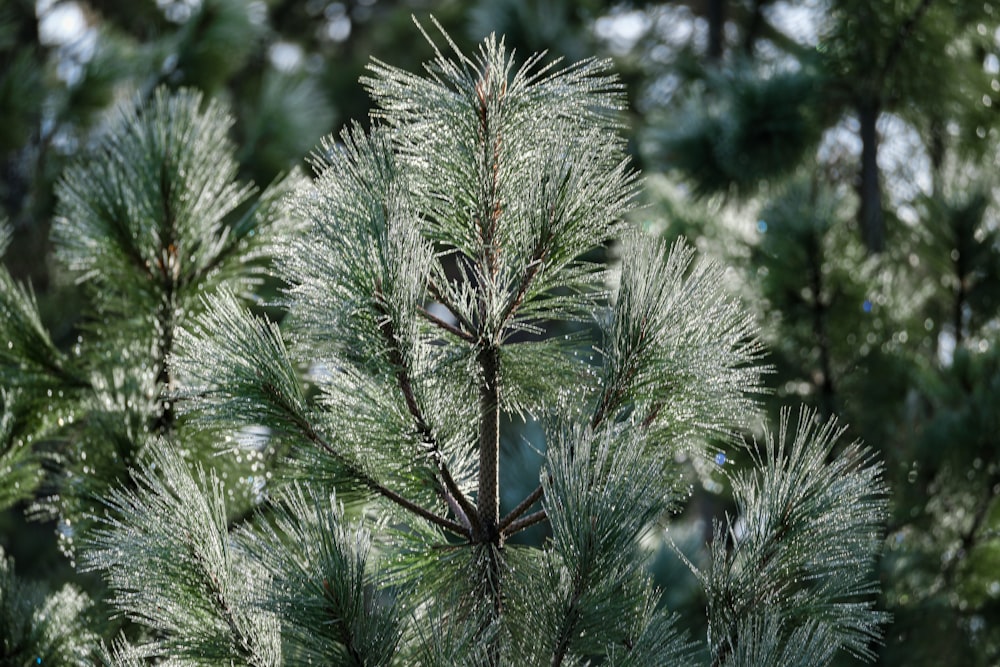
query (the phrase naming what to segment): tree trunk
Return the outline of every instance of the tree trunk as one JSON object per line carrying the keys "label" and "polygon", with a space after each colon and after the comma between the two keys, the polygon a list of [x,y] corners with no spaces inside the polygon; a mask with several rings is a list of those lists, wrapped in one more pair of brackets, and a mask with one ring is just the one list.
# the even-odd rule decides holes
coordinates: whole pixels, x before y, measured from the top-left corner
{"label": "tree trunk", "polygon": [[708,49],[707,56],[710,61],[715,62],[721,60],[724,50],[725,3],[725,0],[708,0],[707,14],[708,24]]}
{"label": "tree trunk", "polygon": [[880,110],[877,100],[871,98],[858,102],[858,113],[862,146],[862,159],[859,190],[860,199],[859,220],[862,236],[869,253],[876,254],[884,250],[885,236],[880,175],[877,159],[878,153],[878,134],[876,125]]}
{"label": "tree trunk", "polygon": [[762,4],[760,0],[755,0],[752,4],[750,15],[745,28],[742,46],[742,53],[748,58],[752,58],[754,53],[754,49],[758,34],[763,25],[764,21]]}
{"label": "tree trunk", "polygon": [[933,118],[930,124],[930,156],[932,172],[932,194],[936,196],[940,194],[942,190],[942,186],[941,182],[946,153],[945,132],[944,122],[938,118]]}

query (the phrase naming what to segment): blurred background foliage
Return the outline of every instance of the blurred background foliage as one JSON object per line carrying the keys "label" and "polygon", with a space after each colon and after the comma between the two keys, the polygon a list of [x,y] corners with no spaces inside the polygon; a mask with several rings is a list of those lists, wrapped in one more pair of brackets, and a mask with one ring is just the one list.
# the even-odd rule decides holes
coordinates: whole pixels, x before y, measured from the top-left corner
{"label": "blurred background foliage", "polygon": [[[195,88],[227,105],[235,119],[231,132],[240,179],[265,186],[302,163],[321,138],[354,119],[366,124],[369,101],[357,80],[371,57],[413,70],[433,54],[410,20],[434,15],[465,50],[489,32],[502,33],[521,56],[545,49],[551,58],[611,57],[629,91],[630,147],[646,179],[646,201],[633,221],[663,237],[687,236],[727,265],[732,287],[758,315],[772,368],[764,412],[773,420],[781,403],[804,402],[840,419],[884,457],[894,510],[881,565],[882,605],[894,618],[879,654],[879,665],[996,665],[1000,660],[1000,242],[998,226],[1000,112],[1000,6],[991,0],[691,0],[684,2],[528,0],[5,0],[0,7],[0,218],[9,221],[4,262],[17,282],[31,285],[54,346],[69,351],[83,328],[84,293],[50,251],[55,185],[67,167],[99,143],[117,107],[151,97],[158,86]],[[719,443],[726,456],[691,463],[692,502],[683,516],[663,517],[663,532],[648,536],[649,567],[696,634],[704,603],[677,549],[697,564],[704,561],[713,518],[728,509],[727,490],[718,466],[740,466],[742,452],[731,443]],[[56,549],[53,523],[25,522],[24,511],[36,499],[1,492],[0,547],[32,586],[82,586],[100,600],[96,582],[79,580]],[[504,455],[512,500],[526,495],[537,481],[538,454],[522,443],[539,440],[534,424],[510,423],[506,429]],[[42,490],[42,467],[29,463],[7,434],[19,429],[13,394],[3,387],[0,463],[16,467],[26,487]],[[544,539],[541,527],[525,539]]]}

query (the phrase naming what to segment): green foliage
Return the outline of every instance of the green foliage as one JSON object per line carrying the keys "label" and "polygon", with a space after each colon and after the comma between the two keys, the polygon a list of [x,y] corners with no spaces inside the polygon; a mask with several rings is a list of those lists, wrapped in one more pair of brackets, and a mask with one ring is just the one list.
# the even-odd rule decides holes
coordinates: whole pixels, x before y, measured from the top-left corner
{"label": "green foliage", "polygon": [[118,127],[94,157],[66,171],[59,188],[60,207],[53,233],[59,258],[88,286],[97,311],[127,318],[126,303],[131,311],[142,305],[142,312],[152,312],[188,301],[190,291],[215,288],[226,279],[241,278],[234,288],[242,291],[252,285],[253,270],[261,271],[259,250],[267,241],[254,238],[258,226],[267,234],[265,222],[281,221],[268,210],[283,192],[268,191],[250,212],[245,211],[253,187],[237,182],[233,145],[226,136],[232,120],[218,102],[209,102],[203,112],[201,94],[187,91],[171,97],[161,88],[148,108],[127,110],[118,121]]}
{"label": "green foliage", "polygon": [[680,241],[668,251],[664,244],[636,234],[626,239],[623,248],[623,262],[619,290],[605,334],[603,349],[605,368],[594,423],[606,418],[621,419],[620,411],[635,412],[633,417],[669,441],[681,441],[693,435],[698,440],[713,433],[720,435],[745,426],[753,410],[752,394],[759,392],[759,348],[754,327],[748,315],[724,291],[723,268],[708,260],[691,267],[693,251]]}
{"label": "green foliage", "polygon": [[1000,303],[1000,253],[997,249],[1000,242],[1000,232],[992,226],[992,217],[989,210],[994,201],[984,188],[973,185],[968,192],[955,196],[926,197],[922,202],[923,218],[927,222],[916,245],[927,274],[940,276],[939,289],[928,312],[936,320],[951,323],[958,340],[983,328],[994,316]]}
{"label": "green foliage", "polygon": [[[400,157],[406,161],[418,207],[429,214],[427,236],[477,263],[464,269],[474,279],[489,282],[488,301],[480,304],[438,274],[434,283],[445,303],[456,307],[455,317],[485,328],[494,343],[507,329],[520,330],[542,310],[551,317],[567,317],[590,312],[595,275],[577,258],[615,234],[614,222],[627,208],[634,192],[634,179],[628,171],[615,113],[624,107],[620,86],[597,61],[584,61],[560,71],[540,65],[537,55],[517,69],[495,39],[485,45],[476,63],[462,56],[454,63],[440,54],[429,66],[430,78],[424,78],[375,62],[371,69],[376,77],[363,80],[381,109],[374,114],[395,131]],[[429,152],[441,158],[433,166],[421,157]],[[606,143],[605,150],[592,150],[597,142]],[[502,214],[505,225],[496,224]]]}
{"label": "green foliage", "polygon": [[[289,237],[276,273],[284,282],[282,326],[247,309],[226,285],[212,284],[176,332],[169,354],[172,408],[190,436],[227,440],[248,427],[262,427],[290,448],[297,483],[272,482],[266,504],[237,530],[228,529],[225,487],[217,474],[189,466],[164,440],[152,440],[150,457],[127,485],[112,492],[85,554],[86,569],[103,570],[117,609],[152,634],[137,647],[118,644],[104,660],[133,665],[139,656],[166,656],[196,664],[587,664],[694,664],[697,654],[642,565],[641,542],[688,494],[679,461],[711,452],[705,441],[749,426],[756,412],[761,350],[749,318],[724,291],[723,271],[711,262],[692,263],[693,251],[628,232],[620,219],[631,207],[637,185],[619,137],[620,88],[604,62],[588,61],[560,70],[533,57],[518,69],[500,41],[490,36],[475,57],[437,55],[423,79],[376,61],[365,83],[380,105],[369,133],[355,126],[322,146],[315,161],[318,177],[293,195],[305,234]],[[879,545],[878,525],[885,515],[879,467],[858,447],[825,464],[834,440],[831,426],[801,427],[785,455],[770,439],[750,470],[733,477],[749,538],[728,552],[718,536],[715,566],[702,578],[710,597],[710,648],[719,664],[747,664],[756,657],[807,653],[825,665],[841,646],[863,657],[882,617],[870,608],[876,587],[867,570]],[[519,416],[538,422],[546,437],[538,487],[513,508],[499,506],[508,468],[500,454],[500,422]],[[542,545],[513,545],[508,538],[541,522],[552,532]],[[610,243],[621,250],[621,271],[604,271],[590,255]],[[725,607],[736,588],[750,595],[747,609]],[[171,126],[169,113],[151,128],[158,138]],[[573,354],[596,333],[589,360]],[[566,335],[567,326],[588,319],[597,325]],[[194,249],[213,247],[211,234]]]}
{"label": "green foliage", "polygon": [[[15,474],[5,504],[30,496],[38,484],[41,453],[60,470],[47,481],[48,494],[36,508],[63,521],[63,547],[72,549],[74,530],[85,528],[95,512],[94,500],[158,444],[156,438],[184,431],[165,392],[174,384],[166,364],[180,326],[199,308],[201,293],[224,288],[248,300],[262,288],[276,241],[297,226],[281,201],[301,180],[293,173],[254,197],[253,186],[238,182],[234,148],[227,135],[231,120],[222,106],[190,91],[171,95],[161,89],[148,104],[123,111],[93,157],[69,168],[58,185],[59,215],[52,229],[57,256],[83,286],[85,323],[71,354],[59,350],[43,322],[32,290],[18,284],[5,269],[0,272],[0,376],[5,382],[3,432],[4,474]],[[246,463],[216,459],[213,464],[233,470],[228,492],[250,503],[257,491],[246,468],[257,468],[256,453]],[[183,449],[190,458],[214,459],[215,445],[192,437],[184,440]],[[25,444],[46,443],[31,456]]]}
{"label": "green foliage", "polygon": [[796,72],[764,75],[744,66],[725,76],[718,74],[709,78],[704,95],[696,96],[680,120],[649,132],[646,138],[647,152],[655,164],[676,169],[693,183],[697,194],[704,196],[731,191],[744,197],[754,194],[764,182],[789,175],[817,144],[821,135],[821,114],[817,109],[823,80],[813,68],[804,68]]}
{"label": "green foliage", "polygon": [[0,390],[0,483],[0,510],[5,510],[19,501],[30,498],[41,483],[43,477],[41,459],[30,447],[30,440],[26,442],[22,434],[30,430],[25,427],[24,422],[31,419],[32,413],[21,406],[16,392]]}
{"label": "green foliage", "polygon": [[[672,627],[668,612],[643,609],[656,595],[646,575],[635,572],[635,562],[641,558],[636,544],[653,522],[675,503],[680,491],[674,487],[677,474],[668,461],[656,459],[648,453],[649,443],[633,430],[606,429],[601,435],[578,431],[553,433],[548,440],[548,458],[542,477],[545,496],[543,504],[552,527],[552,549],[546,550],[542,574],[550,598],[534,605],[541,621],[520,659],[526,661],[551,649],[556,662],[572,655],[576,660],[610,654],[612,647],[629,647],[643,640],[644,633],[663,630],[671,640],[660,645],[681,658],[691,649]],[[624,507],[631,508],[626,516],[617,510]]]}
{"label": "green foliage", "polygon": [[[893,531],[880,567],[887,587],[882,603],[895,619],[878,657],[885,665],[908,661],[928,665],[951,660],[972,664],[989,664],[996,655],[997,635],[990,631],[995,614],[988,571],[995,546],[996,469],[987,463],[995,457],[991,442],[997,371],[995,363],[996,246],[992,231],[994,203],[974,184],[958,178],[969,190],[959,195],[953,185],[934,195],[919,195],[911,203],[920,227],[891,238],[896,250],[868,259],[839,212],[843,200],[821,185],[792,183],[763,209],[750,257],[763,315],[773,323],[766,335],[774,342],[778,396],[799,393],[824,413],[839,412],[851,420],[852,432],[879,446],[887,462],[887,479],[893,491]],[[939,641],[942,634],[968,636],[971,642],[960,651]]]}
{"label": "green foliage", "polygon": [[146,648],[147,654],[182,659],[192,664],[208,665],[233,661],[258,667],[280,665],[280,641],[276,616],[255,603],[267,578],[232,544],[226,524],[226,498],[221,482],[200,469],[193,475],[183,460],[165,446],[154,452],[149,469],[134,476],[135,490],[117,489],[110,492],[105,501],[113,516],[128,517],[128,530],[116,519],[107,519],[105,526],[94,531],[83,564],[83,570],[105,568],[114,597],[111,602],[131,620],[156,630],[158,637]]}
{"label": "green foliage", "polygon": [[732,476],[737,515],[724,526],[716,525],[710,571],[701,574],[709,597],[710,640],[715,664],[770,664],[785,647],[773,637],[788,636],[787,648],[797,647],[796,653],[786,653],[776,664],[829,664],[838,646],[860,657],[874,658],[869,642],[879,637],[878,624],[888,621],[886,614],[873,611],[872,595],[877,589],[870,576],[882,545],[881,525],[888,506],[880,466],[874,462],[872,453],[854,443],[834,454],[837,438],[845,432],[832,421],[819,426],[814,412],[800,411],[794,435],[789,433],[787,412],[783,413],[778,436],[767,435],[761,451],[754,453],[755,469]]}
{"label": "green foliage", "polygon": [[83,666],[89,664],[88,660],[97,646],[97,637],[89,626],[92,603],[88,596],[72,585],[66,585],[54,593],[48,593],[42,585],[18,578],[14,572],[14,562],[0,548],[0,662],[11,667],[27,667],[38,664],[72,665]]}
{"label": "green foliage", "polygon": [[[995,434],[998,427],[995,405],[1000,396],[1000,358],[994,345],[984,352],[963,348],[956,349],[952,366],[926,378],[922,387],[929,410],[908,448],[897,454],[894,512],[898,523],[883,564],[890,583],[886,591],[887,606],[896,617],[893,639],[885,651],[889,661],[919,648],[927,664],[945,658],[940,645],[928,633],[930,628],[952,633],[975,633],[976,644],[962,647],[956,658],[970,665],[987,665],[1000,654],[1000,638],[992,629],[997,618],[995,575],[998,549],[996,537],[998,522],[996,485],[1000,481]],[[983,626],[977,630],[966,623],[965,618],[982,619]]]}
{"label": "green foliage", "polygon": [[308,154],[318,139],[334,126],[336,113],[314,78],[300,72],[283,72],[268,70],[261,79],[256,99],[238,110],[241,122],[237,129],[240,144],[239,153],[241,163],[249,164],[251,175],[260,182],[272,179],[272,175],[287,171],[292,161]]}
{"label": "green foliage", "polygon": [[34,9],[30,2],[16,0],[5,4],[0,10],[0,78],[0,115],[4,120],[0,129],[0,154],[20,147],[41,114],[43,97],[41,58],[38,50],[28,47],[21,42],[22,35],[27,31],[34,17]]}
{"label": "green foliage", "polygon": [[[126,533],[157,495],[124,478],[163,447],[206,465],[203,495],[222,482],[226,518],[213,524],[260,586],[237,601],[243,614],[281,609],[280,662],[349,662],[362,654],[397,664],[484,664],[501,657],[524,664],[549,661],[562,645],[566,663],[707,664],[713,656],[704,642],[704,588],[669,548],[661,526],[701,573],[712,571],[703,524],[728,501],[719,480],[731,467],[710,462],[730,429],[751,425],[757,363],[771,365],[763,400],[774,414],[791,397],[845,421],[884,456],[892,494],[892,527],[879,573],[893,621],[877,651],[881,665],[997,664],[999,658],[996,409],[998,395],[996,205],[991,192],[997,131],[997,12],[992,3],[957,0],[611,4],[599,1],[430,3],[460,44],[498,29],[519,54],[550,50],[529,73],[535,95],[554,54],[584,59],[600,42],[619,58],[647,158],[682,175],[665,206],[639,212],[645,227],[698,235],[697,247],[750,269],[735,275],[622,229],[636,191],[600,161],[634,147],[620,138],[621,83],[594,108],[584,93],[558,114],[553,99],[484,96],[503,120],[481,135],[477,83],[511,84],[519,71],[510,58],[483,77],[482,57],[432,63],[429,82],[376,63],[367,87],[384,92],[381,118],[323,143],[314,159],[318,187],[293,196],[310,229],[301,241],[281,203],[300,185],[294,176],[257,197],[234,177],[270,183],[341,119],[364,116],[370,101],[355,81],[370,53],[407,68],[435,51],[411,39],[410,2],[379,3],[91,0],[81,6],[87,31],[68,44],[41,35],[41,24],[75,3],[8,0],[0,8],[0,206],[16,232],[0,224],[0,249],[12,242],[0,275],[0,508],[57,513],[64,547],[106,509],[93,500],[119,482],[138,499],[125,515],[101,520]],[[232,200],[204,221],[192,214],[200,248],[240,238],[232,258],[180,288],[169,328],[162,288],[116,256],[115,244],[64,189],[61,214],[90,231],[65,234],[62,258],[100,258],[71,272],[83,285],[62,282],[64,265],[45,256],[56,182],[68,162],[82,201],[91,190],[110,205],[119,195],[144,217],[110,216],[138,242],[141,259],[169,266],[173,251],[156,243],[157,167],[195,202],[201,185],[178,174],[169,161],[191,152],[174,124],[159,161],[146,163],[143,122],[166,91],[200,85],[235,110],[225,130],[201,128],[227,147],[207,159],[231,175],[207,190]],[[775,609],[711,627],[736,643],[725,664],[854,664],[829,621]],[[881,177],[887,243],[880,256],[866,257],[849,212],[857,207],[856,113],[862,102],[876,109],[865,144],[880,151],[867,176]],[[481,399],[498,386],[503,548],[475,541],[483,433],[493,431]],[[152,657],[149,631],[134,626],[95,658],[102,665],[190,664],[186,657]],[[22,570],[57,579],[20,527],[0,536]],[[336,585],[287,576],[309,614],[299,615],[273,582],[313,556]],[[755,303],[769,351],[760,348],[721,285],[737,284]],[[567,264],[533,256],[548,216],[589,241],[549,245]],[[495,282],[480,234],[500,204]],[[286,245],[280,272],[293,286],[274,303],[269,256]],[[597,110],[612,133],[576,138],[576,119]],[[626,501],[641,515],[688,508],[683,518],[621,519]],[[112,102],[136,98],[128,132]],[[609,590],[585,562],[601,562],[621,590]],[[318,625],[324,613],[356,612],[351,624]],[[623,486],[631,476],[662,496],[646,499]],[[263,465],[285,450],[294,452],[291,470]],[[664,116],[646,113],[663,100],[687,102]],[[20,597],[44,603],[24,582],[6,586]],[[501,343],[482,355],[486,322]],[[18,606],[18,634],[38,615]],[[814,580],[782,589],[812,595]],[[590,450],[594,480],[576,448]],[[501,620],[489,600],[501,591]],[[202,99],[198,114],[222,107]],[[129,585],[145,587],[141,567]],[[480,149],[489,136],[497,159]],[[79,638],[83,620],[65,626]]]}
{"label": "green foliage", "polygon": [[205,0],[197,5],[192,15],[185,22],[182,30],[177,33],[177,46],[163,66],[171,83],[175,85],[191,86],[207,92],[214,92],[237,71],[245,65],[261,36],[263,24],[260,16],[255,17],[252,13],[261,11],[239,0]]}
{"label": "green foliage", "polygon": [[31,388],[35,394],[47,393],[54,387],[78,388],[81,381],[70,368],[66,356],[56,348],[40,318],[35,297],[30,289],[16,283],[6,270],[0,270],[0,332],[6,344],[0,346],[0,359],[3,363],[2,376],[8,386]]}
{"label": "green foliage", "polygon": [[[366,526],[349,523],[334,496],[318,498],[314,489],[294,487],[288,489],[287,498],[275,511],[275,516],[259,534],[248,534],[249,550],[268,572],[275,573],[263,601],[264,608],[275,610],[286,621],[283,629],[285,662],[332,661],[339,664],[389,665],[401,640],[402,619],[383,589],[385,576],[375,569],[372,537]],[[376,523],[372,528],[385,529]]]}
{"label": "green foliage", "polygon": [[[0,510],[4,510],[21,500],[30,498],[42,479],[41,461],[30,448],[30,439],[26,442],[23,436],[31,430],[26,426],[35,416],[35,412],[24,405],[17,390],[0,389]],[[3,282],[3,300],[1,300],[6,327],[0,331],[17,335],[23,325],[30,325],[31,311],[24,313],[18,298],[26,296],[14,286]],[[6,220],[0,219],[0,257],[7,250],[12,230]],[[28,318],[28,322],[18,319],[17,315],[22,313]],[[11,306],[16,310],[7,315]],[[25,375],[21,375],[16,379],[23,380]],[[0,272],[0,281],[5,276]],[[4,384],[10,381],[9,376]]]}

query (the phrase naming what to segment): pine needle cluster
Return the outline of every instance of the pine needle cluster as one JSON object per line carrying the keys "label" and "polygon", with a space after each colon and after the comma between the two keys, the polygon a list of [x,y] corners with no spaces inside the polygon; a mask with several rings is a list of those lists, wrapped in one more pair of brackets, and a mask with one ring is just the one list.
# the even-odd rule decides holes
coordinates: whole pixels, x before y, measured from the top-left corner
{"label": "pine needle cluster", "polygon": [[[159,439],[184,433],[169,395],[174,383],[166,363],[181,325],[200,310],[200,295],[225,289],[251,300],[266,280],[274,244],[296,225],[280,202],[299,180],[294,173],[259,193],[238,179],[234,147],[226,135],[232,121],[223,106],[189,90],[173,94],[160,89],[147,104],[123,111],[92,155],[65,171],[58,185],[59,204],[52,234],[57,258],[80,285],[83,305],[79,334],[69,353],[63,350],[43,323],[32,290],[15,282],[6,269],[0,270],[0,404],[0,462],[0,476],[5,478],[0,506],[40,495],[35,512],[59,519],[63,549],[72,554],[75,533],[102,512],[99,497],[162,444]],[[215,448],[192,432],[175,442],[191,460],[214,459]],[[247,505],[252,501],[252,487],[234,482],[228,486]],[[241,466],[217,459],[215,468],[229,466],[233,478],[247,477]],[[54,474],[42,475],[43,465]]]}

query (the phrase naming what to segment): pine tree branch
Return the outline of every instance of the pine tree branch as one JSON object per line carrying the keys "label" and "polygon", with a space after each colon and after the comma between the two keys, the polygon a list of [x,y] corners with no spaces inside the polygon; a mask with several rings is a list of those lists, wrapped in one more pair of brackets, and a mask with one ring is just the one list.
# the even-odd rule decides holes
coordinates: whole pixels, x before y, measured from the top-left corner
{"label": "pine tree branch", "polygon": [[565,616],[566,621],[553,654],[552,667],[561,667],[568,651],[570,642],[575,632],[575,626],[580,614],[579,604],[588,584],[590,571],[586,567],[581,571],[575,572],[573,590]]}
{"label": "pine tree branch", "polygon": [[459,536],[472,539],[468,529],[421,506],[386,487],[359,468],[355,463],[348,460],[314,429],[310,423],[294,408],[285,404],[281,393],[274,387],[266,383],[263,389],[273,396],[279,405],[283,408],[304,437],[309,441],[318,446],[343,464],[351,476],[370,490],[411,512]]}
{"label": "pine tree branch", "polygon": [[[611,410],[619,408],[622,400],[625,396],[626,389],[631,383],[638,370],[636,355],[633,349],[632,356],[624,360],[625,373],[614,378],[614,382],[605,387],[601,393],[601,398],[596,407],[590,422],[590,428],[596,431],[603,422],[609,415]],[[641,345],[647,330],[643,329],[639,341]]]}
{"label": "pine tree branch", "polygon": [[[439,454],[438,459],[439,468],[445,485],[444,495],[446,502],[450,499],[457,504],[464,516],[465,521],[462,523],[468,523],[464,528],[471,533],[481,531],[481,525],[475,507],[459,487]],[[456,514],[460,518],[464,518],[457,511]]]}
{"label": "pine tree branch", "polygon": [[624,370],[614,378],[614,381],[604,388],[601,394],[601,398],[596,407],[590,423],[591,429],[596,430],[609,415],[611,410],[617,409],[626,394],[626,388],[630,386],[639,371],[639,363],[640,351],[649,336],[649,320],[644,315],[637,337],[628,354],[620,363]]}
{"label": "pine tree branch", "polygon": [[650,427],[659,415],[663,407],[663,402],[657,402],[652,407],[642,423],[642,427],[646,428]]}
{"label": "pine tree branch", "polygon": [[[548,244],[549,237],[548,230],[544,230],[537,243],[530,262],[527,266],[517,291],[513,294],[504,310],[500,320],[502,327],[513,316],[522,303],[534,279],[542,269],[549,251]],[[550,206],[548,224],[550,229],[553,225],[555,217],[555,208]]]}
{"label": "pine tree branch", "polygon": [[480,579],[478,583],[479,592],[489,605],[487,613],[481,617],[480,633],[493,633],[486,641],[485,654],[485,664],[489,667],[499,667],[503,664],[501,660],[501,643],[494,631],[503,613],[503,597],[501,591],[501,571],[502,567],[500,547],[492,542],[485,542],[477,546],[477,564],[480,569]]}
{"label": "pine tree branch", "polygon": [[446,331],[467,342],[475,342],[475,337],[470,333],[452,325],[429,312],[426,308],[420,307],[417,311],[422,317],[438,327]]}
{"label": "pine tree branch", "polygon": [[442,290],[437,285],[433,280],[428,280],[428,292],[439,302],[447,308],[456,318],[465,331],[461,334],[464,339],[468,335],[468,340],[473,341],[477,339],[480,332],[478,328],[462,314],[461,310],[455,306]]}
{"label": "pine tree branch", "polygon": [[201,553],[195,546],[193,538],[190,532],[185,531],[185,538],[184,542],[189,554],[200,567],[203,577],[203,583],[209,595],[226,624],[242,658],[250,665],[256,664],[255,655],[251,643],[251,638],[246,635],[236,622],[235,613],[225,595],[217,576]]}
{"label": "pine tree branch", "polygon": [[[493,623],[498,623],[502,615],[501,568],[501,549],[504,535],[498,530],[499,516],[499,433],[500,389],[499,385],[500,347],[488,344],[480,349],[478,360],[481,371],[480,388],[479,472],[477,506],[480,529],[476,539],[487,553],[481,576],[489,611],[487,618]],[[487,661],[490,667],[500,667],[500,641],[495,635],[487,641]]]}
{"label": "pine tree branch", "polygon": [[[516,520],[544,495],[544,487],[540,484],[516,507],[501,520],[500,529],[505,531],[505,535],[511,535],[548,518],[544,509],[520,520]],[[607,413],[600,409],[605,404],[602,402],[591,421],[591,428],[595,429],[602,423]],[[643,427],[648,427],[658,414],[662,406],[657,405],[653,408],[643,423]],[[572,447],[570,453],[572,457]]]}
{"label": "pine tree branch", "polygon": [[161,246],[157,266],[160,275],[161,299],[158,305],[156,315],[158,327],[157,356],[156,363],[159,369],[156,383],[159,388],[158,407],[159,413],[153,422],[152,430],[159,435],[168,435],[172,430],[176,419],[173,404],[167,395],[171,384],[171,378],[167,360],[173,352],[175,298],[181,275],[180,259],[176,245],[176,218],[170,202],[171,198],[172,182],[167,170],[169,162],[165,161],[160,167],[161,228],[159,236]]}
{"label": "pine tree branch", "polygon": [[[351,629],[334,609],[330,609],[330,615],[332,624],[337,628],[340,640],[351,659],[353,665],[362,666],[366,664],[365,656],[359,650],[356,644],[354,635],[351,631]],[[323,579],[322,585],[324,590],[330,599],[334,599],[335,595],[330,585],[329,580]]]}
{"label": "pine tree branch", "polygon": [[[392,320],[381,304],[376,308],[382,317],[380,329],[388,349],[390,363],[397,369],[396,378],[408,410],[424,443],[428,446],[440,472],[446,490],[443,494],[447,502],[448,495],[461,507],[471,524],[468,528],[473,529],[477,532],[481,532],[481,525],[475,508],[458,486],[451,474],[445,461],[439,444],[417,401],[414,393],[408,365],[400,350]],[[376,291],[376,298],[381,299],[381,293]]]}
{"label": "pine tree branch", "polygon": [[[496,91],[492,84],[491,70],[488,63],[483,69],[475,87],[479,123],[477,148],[481,162],[479,210],[474,217],[479,236],[478,255],[475,259],[481,279],[476,283],[483,327],[487,327],[496,302],[496,283],[500,268],[500,251],[497,234],[503,210],[500,198],[500,160],[502,137],[496,112],[506,93],[506,81]],[[491,323],[497,327],[494,331],[480,330],[481,347],[477,359],[481,374],[480,380],[479,469],[477,508],[480,525],[479,541],[500,546],[503,537],[499,530],[499,471],[500,351],[498,344],[503,324],[501,320]],[[487,577],[499,586],[499,572],[491,567]],[[499,588],[493,591],[495,607],[499,605]]]}
{"label": "pine tree branch", "polygon": [[31,360],[52,377],[52,379],[60,383],[70,389],[89,390],[93,388],[92,382],[85,377],[73,373],[72,366],[68,369],[62,362],[65,358],[53,348],[51,348],[58,356],[53,355],[33,359]]}
{"label": "pine tree branch", "polygon": [[149,263],[142,255],[138,247],[133,240],[129,231],[125,226],[124,213],[115,212],[111,214],[114,218],[111,222],[109,229],[113,236],[114,240],[134,267],[150,281],[155,281],[155,276]]}
{"label": "pine tree branch", "polygon": [[384,486],[349,462],[333,448],[331,444],[323,438],[307,424],[308,428],[302,432],[307,438],[344,463],[353,476],[371,490],[402,507],[423,518],[462,537],[471,538],[469,530],[455,522],[440,516]]}
{"label": "pine tree branch", "polygon": [[159,369],[156,384],[159,390],[158,405],[159,413],[153,421],[152,426],[152,431],[160,435],[167,435],[172,431],[176,416],[174,411],[173,404],[168,394],[171,384],[171,379],[167,359],[172,355],[174,338],[174,322],[173,315],[174,305],[173,292],[164,295],[164,300],[157,309],[157,321],[160,328],[156,363]]}
{"label": "pine tree branch", "polygon": [[497,242],[497,233],[503,209],[500,197],[500,160],[502,137],[495,121],[491,102],[495,100],[498,105],[503,99],[506,91],[506,83],[502,84],[500,90],[494,91],[491,85],[491,71],[487,64],[474,90],[479,104],[477,109],[480,121],[479,138],[483,150],[481,156],[486,174],[485,192],[481,202],[482,208],[476,219],[480,235],[480,252],[479,261],[483,275],[494,281],[499,273],[500,248]]}
{"label": "pine tree branch", "polygon": [[515,534],[537,523],[540,523],[548,518],[546,510],[543,509],[536,512],[511,523],[508,527],[505,534],[507,536]]}
{"label": "pine tree branch", "polygon": [[[543,487],[540,485],[530,494],[501,521],[499,529],[509,535],[545,519],[544,510],[525,518],[533,519],[530,523],[524,524],[524,520],[515,522],[518,517],[528,510],[533,503],[541,498],[544,492]],[[611,393],[603,393],[590,422],[591,429],[596,430],[607,417],[609,409],[620,401],[623,395],[621,385],[627,384],[628,380],[635,371],[635,365],[630,363],[628,376],[624,382],[614,388]],[[642,423],[643,427],[649,427],[659,414],[662,408],[662,402],[653,407]],[[643,339],[646,334],[643,330]]]}
{"label": "pine tree branch", "polygon": [[525,296],[534,278],[539,272],[543,265],[543,261],[542,257],[532,259],[527,268],[518,289],[511,297],[501,317],[501,322],[506,323],[513,316],[517,309],[523,302]]}
{"label": "pine tree branch", "polygon": [[506,535],[510,535],[518,531],[511,528],[511,525],[522,515],[536,502],[541,499],[544,493],[543,487],[540,485],[534,490],[528,496],[504,517],[499,523],[498,530]]}

